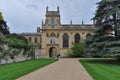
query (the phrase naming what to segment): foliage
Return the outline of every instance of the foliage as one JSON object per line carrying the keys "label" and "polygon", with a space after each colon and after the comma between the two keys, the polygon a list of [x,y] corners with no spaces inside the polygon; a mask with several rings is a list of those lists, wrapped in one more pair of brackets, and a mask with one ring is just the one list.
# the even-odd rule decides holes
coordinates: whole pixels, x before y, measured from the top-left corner
{"label": "foliage", "polygon": [[0,20],[0,32],[2,32],[4,34],[9,34],[10,32],[9,33],[9,28],[4,20]]}
{"label": "foliage", "polygon": [[1,11],[0,14],[0,32],[2,32],[4,34],[9,34],[9,32],[10,34],[9,29],[6,23],[3,18]]}
{"label": "foliage", "polygon": [[3,17],[1,11],[0,14],[0,20],[3,20]]}
{"label": "foliage", "polygon": [[104,0],[100,1],[98,4],[97,2],[98,6],[98,10],[97,8],[96,13],[93,19],[95,22],[95,24],[97,27],[102,29],[104,26],[112,27],[115,32],[115,38],[118,39],[119,39],[120,35],[119,36],[120,22],[120,0]]}
{"label": "foliage", "polygon": [[[89,36],[85,41],[84,48],[85,46],[84,56],[87,57],[117,57],[119,60],[120,56],[120,49],[119,51],[120,45],[120,40],[119,36],[120,34],[118,33],[120,24],[120,12],[119,14],[120,10],[120,1],[118,0],[103,0],[98,3],[98,10],[97,8],[96,13],[93,19],[95,21],[96,31],[94,31],[94,35],[93,36]],[[114,30],[115,34],[115,35],[113,34],[109,34],[112,33]],[[108,32],[110,33],[107,33],[107,30],[112,30]]]}
{"label": "foliage", "polygon": [[0,31],[0,45],[4,43],[5,43],[5,37]]}
{"label": "foliage", "polygon": [[34,71],[45,66],[54,62],[58,60],[56,59],[38,59],[36,60],[25,61],[23,62],[15,63],[3,65],[0,66],[0,73],[1,77],[0,75],[0,80],[15,80],[15,79],[20,77],[24,75]]}
{"label": "foliage", "polygon": [[[25,56],[25,54],[29,56],[27,57],[34,57],[35,51],[35,46],[25,38],[19,35],[15,34],[10,34],[12,35],[6,35],[6,42],[10,47],[20,49],[24,49],[23,55],[24,54]],[[15,54],[13,53],[11,53],[11,56]],[[15,52],[16,52],[16,51],[15,50]]]}
{"label": "foliage", "polygon": [[85,49],[84,54],[85,52],[84,57],[99,57],[97,58],[102,57],[115,57],[120,58],[118,57],[120,54],[120,40],[117,40],[113,38],[115,37],[107,36],[103,36],[97,35],[99,36],[94,35],[86,39],[84,45]]}
{"label": "foliage", "polygon": [[4,50],[3,45],[5,42],[5,37],[0,31],[0,63],[2,58],[3,59],[5,55],[3,53]]}
{"label": "foliage", "polygon": [[[30,57],[34,58],[35,56],[35,46],[33,44],[23,37],[19,35],[15,34],[10,34],[9,29],[6,23],[6,21],[4,21],[2,14],[1,12],[0,14],[0,60],[4,58],[5,58],[6,55],[9,55],[11,59],[15,59],[15,56],[19,54],[21,49],[24,49],[24,52],[23,52],[26,56],[27,54],[29,58]],[[9,50],[5,50],[4,47],[4,45],[8,45],[10,49],[11,47],[13,51]]]}
{"label": "foliage", "polygon": [[68,50],[67,55],[69,57],[82,57],[84,49],[83,47],[83,43],[81,42],[77,43],[75,43],[73,44],[73,48],[70,50]]}
{"label": "foliage", "polygon": [[[0,60],[4,58],[6,57],[4,56],[10,56],[11,59],[15,59],[15,57],[22,51],[20,50],[24,50],[23,54],[29,56],[27,57],[35,58],[35,46],[33,44],[23,37],[16,34],[14,34],[8,35],[10,34],[3,36],[5,35],[0,34],[0,44],[1,42],[0,48],[0,52],[1,52],[0,56]],[[2,44],[3,44],[4,42],[4,44],[9,46],[9,50],[5,50]]]}
{"label": "foliage", "polygon": [[10,57],[10,58],[14,60],[16,56],[20,53],[20,50],[16,49],[15,48],[12,52],[8,52]]}
{"label": "foliage", "polygon": [[83,59],[85,60],[80,60],[80,61],[85,68],[94,79],[95,80],[119,80],[120,78],[120,74],[119,76],[120,72],[119,73],[120,69],[120,61],[115,59]]}
{"label": "foliage", "polygon": [[25,38],[19,35],[15,34],[10,34],[12,35],[6,35],[6,42],[10,47],[17,48],[22,48],[26,49],[35,48],[35,46]]}

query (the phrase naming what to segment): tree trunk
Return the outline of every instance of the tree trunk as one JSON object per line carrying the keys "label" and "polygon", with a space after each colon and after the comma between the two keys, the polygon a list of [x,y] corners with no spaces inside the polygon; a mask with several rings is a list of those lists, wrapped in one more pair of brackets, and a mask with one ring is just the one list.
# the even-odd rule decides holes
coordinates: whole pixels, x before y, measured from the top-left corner
{"label": "tree trunk", "polygon": [[118,28],[116,20],[116,14],[113,14],[113,19],[114,25],[115,37],[117,39],[119,39],[118,33],[119,35],[118,30]]}

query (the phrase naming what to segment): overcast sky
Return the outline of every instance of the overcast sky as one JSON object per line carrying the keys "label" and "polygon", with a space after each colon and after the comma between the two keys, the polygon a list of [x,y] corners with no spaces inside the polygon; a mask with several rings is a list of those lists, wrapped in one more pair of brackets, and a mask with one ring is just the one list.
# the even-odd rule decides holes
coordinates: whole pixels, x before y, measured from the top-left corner
{"label": "overcast sky", "polygon": [[14,33],[31,32],[36,32],[36,27],[41,27],[41,21],[45,19],[45,15],[46,7],[47,5],[49,8],[49,10],[57,10],[57,6],[61,7],[60,8],[60,11],[62,24],[69,24],[71,19],[73,22],[73,24],[81,24],[83,18],[85,24],[92,24],[91,18],[93,17],[96,10],[96,3],[100,1],[101,0],[0,0],[0,12],[2,12],[4,17],[4,20],[7,21],[7,25],[9,26],[10,30],[10,32]]}

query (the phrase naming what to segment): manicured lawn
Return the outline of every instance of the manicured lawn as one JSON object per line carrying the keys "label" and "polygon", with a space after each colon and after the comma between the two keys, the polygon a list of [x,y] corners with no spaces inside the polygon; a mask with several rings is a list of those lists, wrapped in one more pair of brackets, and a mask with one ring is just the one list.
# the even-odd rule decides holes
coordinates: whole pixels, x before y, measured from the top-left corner
{"label": "manicured lawn", "polygon": [[120,61],[119,60],[111,59],[83,59],[85,60],[80,60],[80,61],[86,69],[94,79],[95,80],[120,80]]}
{"label": "manicured lawn", "polygon": [[14,80],[19,77],[31,72],[40,68],[54,62],[58,60],[56,59],[39,59],[35,60],[25,61],[23,62],[15,63],[3,65],[0,66],[0,80]]}

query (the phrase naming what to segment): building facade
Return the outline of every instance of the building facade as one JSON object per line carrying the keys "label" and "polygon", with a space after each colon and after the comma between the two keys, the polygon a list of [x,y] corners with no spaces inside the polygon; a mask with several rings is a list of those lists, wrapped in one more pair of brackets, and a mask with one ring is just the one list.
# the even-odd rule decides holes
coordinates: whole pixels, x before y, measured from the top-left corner
{"label": "building facade", "polygon": [[35,33],[22,33],[22,35],[30,41],[35,44],[40,51],[36,54],[36,56],[49,57],[56,57],[57,54],[61,54],[61,56],[65,56],[66,51],[72,48],[73,47],[73,43],[77,43],[85,39],[89,35],[93,35],[93,31],[95,28],[93,24],[84,24],[84,22],[83,22],[80,24],[72,24],[72,20],[70,23],[71,24],[61,24],[61,20],[59,8],[58,6],[56,11],[49,11],[47,6],[46,11],[46,15],[45,15],[46,17],[44,22],[42,22],[42,26],[40,30],[40,27],[37,27],[37,32]]}

